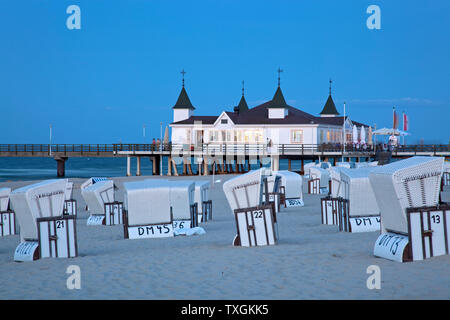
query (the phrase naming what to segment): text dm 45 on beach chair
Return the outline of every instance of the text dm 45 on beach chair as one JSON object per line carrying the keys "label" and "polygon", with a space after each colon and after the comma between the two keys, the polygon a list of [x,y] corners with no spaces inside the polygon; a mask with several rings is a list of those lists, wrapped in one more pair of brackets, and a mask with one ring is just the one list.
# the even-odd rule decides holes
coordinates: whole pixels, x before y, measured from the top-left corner
{"label": "text dm 45 on beach chair", "polygon": [[273,204],[262,205],[263,187],[263,177],[271,175],[269,169],[267,174],[265,168],[259,170],[255,170],[226,181],[223,186],[224,192],[235,217],[237,229],[237,235],[232,243],[236,246],[256,246],[273,245],[277,243],[276,226],[276,216],[274,210]]}
{"label": "text dm 45 on beach chair", "polygon": [[381,212],[382,232],[374,246],[374,255],[400,262],[421,260],[435,256],[449,254],[449,230],[450,209],[448,205],[438,205],[440,186],[443,169],[443,157],[413,157],[376,168],[370,174],[370,180]]}
{"label": "text dm 45 on beach chair", "polygon": [[150,180],[143,180],[145,181],[129,182],[124,184],[125,192],[124,209],[124,238],[129,239],[153,238],[174,237],[173,221],[170,204],[170,187],[168,182],[163,180],[154,181]]}
{"label": "text dm 45 on beach chair", "polygon": [[114,225],[123,223],[122,219],[123,203],[114,200],[114,182],[111,180],[102,180],[83,188],[81,191],[82,196],[89,208],[90,216],[87,221],[87,225]]}
{"label": "text dm 45 on beach chair", "polygon": [[14,261],[31,261],[39,258],[56,257],[61,258],[76,257],[78,254],[77,249],[75,216],[71,215],[63,215],[64,207],[65,194],[67,179],[49,180],[34,184],[14,190],[11,194],[11,204],[15,211],[20,227],[21,242],[15,250]]}
{"label": "text dm 45 on beach chair", "polygon": [[10,208],[10,199],[11,188],[0,188],[0,237],[11,235],[15,235],[17,233],[16,226],[15,216],[14,212]]}

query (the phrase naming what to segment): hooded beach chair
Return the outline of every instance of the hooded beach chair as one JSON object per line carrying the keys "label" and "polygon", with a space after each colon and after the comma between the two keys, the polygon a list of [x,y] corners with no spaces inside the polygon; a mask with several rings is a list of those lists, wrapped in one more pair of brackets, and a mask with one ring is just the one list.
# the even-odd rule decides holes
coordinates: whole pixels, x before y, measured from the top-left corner
{"label": "hooded beach chair", "polygon": [[10,198],[11,188],[0,188],[0,237],[17,234],[15,216],[14,212],[10,208]]}
{"label": "hooded beach chair", "polygon": [[270,170],[262,168],[238,176],[227,181],[223,185],[224,192],[236,221],[237,234],[233,241],[233,245],[238,246],[258,246],[273,245],[277,243],[276,226],[276,216],[272,204],[262,204],[264,189],[268,188],[266,179],[266,187],[263,186],[263,179],[271,175]]}
{"label": "hooded beach chair", "polygon": [[303,180],[302,176],[294,172],[286,170],[282,170],[278,171],[274,171],[273,174],[281,177],[280,184],[280,192],[282,195],[283,200],[283,204],[287,207],[291,207],[302,206],[304,205],[303,200]]}
{"label": "hooded beach chair", "polygon": [[330,177],[329,171],[320,167],[311,167],[310,170],[310,179],[308,182],[308,192],[309,194],[313,194],[328,193],[328,192]]}
{"label": "hooded beach chair", "polygon": [[195,181],[195,187],[194,200],[197,204],[199,218],[200,222],[206,222],[207,220],[212,219],[212,202],[210,198],[210,181]]}
{"label": "hooded beach chair", "polygon": [[397,261],[411,261],[420,260],[449,253],[448,249],[450,245],[448,234],[449,230],[450,209],[448,205],[438,205],[440,186],[443,169],[443,157],[421,157],[417,156],[374,168],[370,174],[370,181],[374,191],[381,214],[382,226],[382,233],[375,244],[374,249],[374,255]]}
{"label": "hooded beach chair", "polygon": [[13,191],[10,196],[11,204],[15,212],[20,228],[20,232],[21,242],[16,249],[14,257],[14,261],[29,261],[49,257],[74,257],[78,255],[77,250],[75,216],[63,215],[63,211],[67,179],[59,179],[57,180],[47,180],[20,188]]}

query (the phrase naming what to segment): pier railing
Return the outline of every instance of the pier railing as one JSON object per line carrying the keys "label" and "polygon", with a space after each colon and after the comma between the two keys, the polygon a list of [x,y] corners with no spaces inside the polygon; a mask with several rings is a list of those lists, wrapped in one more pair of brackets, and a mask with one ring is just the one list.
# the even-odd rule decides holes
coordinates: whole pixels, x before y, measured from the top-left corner
{"label": "pier railing", "polygon": [[437,144],[429,145],[403,145],[388,148],[384,145],[348,145],[344,146],[339,144],[277,144],[273,145],[261,144],[229,143],[180,144],[164,143],[162,144],[51,144],[0,144],[0,156],[51,156],[55,155],[66,156],[91,156],[108,157],[126,154],[161,154],[190,152],[208,154],[220,153],[243,154],[259,153],[285,155],[309,155],[314,154],[333,155],[342,154],[345,149],[345,154],[374,154],[378,151],[391,151],[394,156],[422,154],[429,154],[450,156],[450,145],[441,145]]}

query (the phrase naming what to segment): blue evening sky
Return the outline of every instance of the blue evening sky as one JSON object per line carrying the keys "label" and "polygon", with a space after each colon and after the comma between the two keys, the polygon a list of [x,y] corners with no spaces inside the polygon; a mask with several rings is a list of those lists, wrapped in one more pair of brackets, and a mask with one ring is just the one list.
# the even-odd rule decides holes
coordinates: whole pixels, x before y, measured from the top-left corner
{"label": "blue evening sky", "polygon": [[[276,89],[278,67],[282,67],[282,88],[288,104],[317,115],[328,97],[328,79],[333,78],[333,96],[340,113],[346,100],[348,113],[352,119],[379,127],[392,127],[392,107],[409,114],[411,135],[406,142],[448,143],[450,115],[450,0],[424,1],[336,1],[328,0],[312,1],[253,1],[213,0],[209,1],[103,0],[76,1],[54,0],[0,0],[1,69],[0,78],[0,143],[48,143],[50,122],[53,127],[53,143],[143,143],[142,126],[146,125],[147,141],[159,135],[161,121],[166,125],[172,121],[172,109],[181,88],[181,68],[186,70],[186,88],[198,115],[217,115],[224,109],[229,110],[240,101],[241,81],[245,79],[246,97],[250,107],[271,99]],[[81,7],[81,30],[68,30],[66,26],[66,8],[73,3]],[[366,8],[373,3],[381,7],[381,30],[368,30]]]}

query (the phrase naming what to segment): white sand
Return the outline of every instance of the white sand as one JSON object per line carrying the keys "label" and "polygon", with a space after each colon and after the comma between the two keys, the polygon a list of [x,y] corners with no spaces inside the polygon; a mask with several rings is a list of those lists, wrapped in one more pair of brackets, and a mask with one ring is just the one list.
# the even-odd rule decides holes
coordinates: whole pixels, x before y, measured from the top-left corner
{"label": "white sand", "polygon": [[[348,234],[339,232],[337,226],[321,226],[319,195],[304,195],[305,207],[285,209],[278,216],[280,240],[278,246],[251,248],[231,247],[236,231],[235,222],[222,190],[222,183],[233,176],[215,176],[223,182],[216,184],[211,193],[213,204],[213,220],[201,225],[208,232],[202,236],[133,240],[123,240],[123,226],[86,226],[87,214],[84,210],[85,203],[81,198],[79,186],[84,179],[74,179],[74,196],[78,202],[79,213],[77,223],[79,257],[71,259],[45,259],[32,262],[18,263],[13,261],[14,251],[19,242],[19,236],[0,237],[0,299],[7,299],[450,299],[450,256],[442,256],[419,262],[401,264],[373,256],[373,245],[379,233]],[[69,290],[66,286],[66,268],[70,265],[78,265],[81,269],[81,290]],[[381,269],[381,290],[369,290],[366,286],[368,265],[378,265]],[[123,181],[143,179],[148,177],[114,178],[120,189],[116,191],[120,201],[123,196]],[[10,182],[0,184],[14,189],[33,182]],[[211,179],[211,177],[173,177],[172,179]]]}

